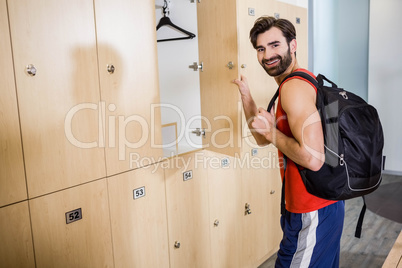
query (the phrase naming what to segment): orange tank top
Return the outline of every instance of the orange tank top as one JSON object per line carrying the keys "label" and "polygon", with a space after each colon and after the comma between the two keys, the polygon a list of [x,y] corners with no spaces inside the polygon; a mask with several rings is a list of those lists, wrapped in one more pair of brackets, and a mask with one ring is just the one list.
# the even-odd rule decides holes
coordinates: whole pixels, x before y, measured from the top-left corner
{"label": "orange tank top", "polygon": [[[317,197],[308,193],[295,163],[291,159],[287,158],[285,186],[285,194],[286,210],[293,213],[305,213],[320,209],[336,202]],[[286,113],[281,106],[281,87],[279,91],[278,103],[276,113],[277,129],[289,137],[293,137],[292,133],[289,126]],[[292,79],[301,79],[311,84],[310,82],[300,77],[291,77],[284,81],[281,85]],[[315,78],[314,74],[304,69],[297,69],[297,71],[303,71]],[[282,164],[281,169],[281,173],[282,179],[284,174],[284,168]],[[279,156],[283,159],[283,154],[278,149]],[[317,89],[312,85],[315,89],[317,93]]]}

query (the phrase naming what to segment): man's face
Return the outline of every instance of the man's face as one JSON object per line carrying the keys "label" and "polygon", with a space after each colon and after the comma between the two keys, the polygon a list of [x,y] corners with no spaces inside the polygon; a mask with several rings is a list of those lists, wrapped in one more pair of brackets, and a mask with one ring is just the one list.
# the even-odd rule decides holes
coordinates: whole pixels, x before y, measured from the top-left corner
{"label": "man's face", "polygon": [[271,29],[263,33],[258,35],[257,40],[257,57],[259,62],[264,69],[269,75],[274,77],[280,75],[286,71],[292,62],[292,58],[290,46],[287,43],[286,39],[278,28],[272,27]]}

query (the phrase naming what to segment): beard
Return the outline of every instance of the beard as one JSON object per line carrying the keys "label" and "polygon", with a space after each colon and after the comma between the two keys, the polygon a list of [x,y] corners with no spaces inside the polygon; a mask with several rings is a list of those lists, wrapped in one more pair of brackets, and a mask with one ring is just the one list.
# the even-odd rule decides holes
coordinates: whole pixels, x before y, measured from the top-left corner
{"label": "beard", "polygon": [[[261,64],[264,69],[268,74],[268,75],[273,76],[273,77],[278,76],[285,72],[292,62],[292,59],[290,51],[290,47],[289,47],[287,52],[283,57],[278,55],[267,60],[263,59]],[[273,67],[269,67],[265,65],[265,63],[274,61],[275,60],[279,60],[279,64]]]}

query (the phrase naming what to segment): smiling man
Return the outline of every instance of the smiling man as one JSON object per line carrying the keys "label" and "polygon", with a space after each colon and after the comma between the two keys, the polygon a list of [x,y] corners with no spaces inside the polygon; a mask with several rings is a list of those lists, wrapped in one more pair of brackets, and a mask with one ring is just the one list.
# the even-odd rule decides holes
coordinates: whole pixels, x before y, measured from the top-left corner
{"label": "smiling man", "polygon": [[[268,75],[274,78],[280,87],[277,110],[275,114],[274,108],[269,112],[262,108],[257,109],[256,105],[250,93],[246,77],[242,77],[233,81],[238,87],[249,127],[259,145],[266,145],[271,143],[278,148],[279,154],[282,158],[286,155],[286,169],[281,168],[281,175],[286,178],[285,185],[286,210],[281,217],[281,224],[283,235],[275,267],[339,267],[340,240],[342,232],[344,216],[344,201],[330,201],[308,194],[298,171],[298,165],[305,168],[315,171],[319,170],[325,161],[324,152],[324,139],[320,119],[315,105],[317,93],[317,89],[307,81],[300,77],[285,78],[295,70],[305,72],[315,78],[313,74],[307,70],[299,67],[296,56],[297,44],[295,27],[288,20],[271,17],[261,17],[255,23],[250,32],[250,40],[257,53],[257,59]],[[305,125],[312,120],[317,123]]]}

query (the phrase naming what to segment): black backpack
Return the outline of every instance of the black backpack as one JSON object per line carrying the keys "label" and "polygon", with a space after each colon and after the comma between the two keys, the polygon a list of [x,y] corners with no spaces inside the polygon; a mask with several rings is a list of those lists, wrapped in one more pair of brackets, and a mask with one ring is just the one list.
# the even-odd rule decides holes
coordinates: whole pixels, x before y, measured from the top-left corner
{"label": "black backpack", "polygon": [[[356,95],[337,87],[337,85],[319,73],[316,79],[304,72],[293,72],[284,79],[282,83],[291,77],[301,77],[313,84],[317,89],[316,107],[320,115],[324,137],[325,151],[325,162],[319,171],[315,172],[298,166],[300,174],[308,192],[318,197],[330,200],[344,200],[356,197],[363,196],[372,192],[379,187],[382,177],[383,157],[382,152],[384,144],[384,140],[382,128],[378,114],[375,108]],[[360,238],[362,222],[366,208],[365,202],[360,215],[355,235]],[[279,93],[280,86],[270,102],[267,110],[270,111]],[[282,189],[282,202],[284,207],[284,189]],[[324,85],[324,80],[328,82],[331,86]]]}

